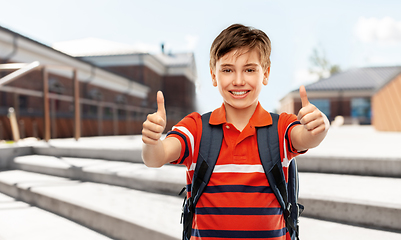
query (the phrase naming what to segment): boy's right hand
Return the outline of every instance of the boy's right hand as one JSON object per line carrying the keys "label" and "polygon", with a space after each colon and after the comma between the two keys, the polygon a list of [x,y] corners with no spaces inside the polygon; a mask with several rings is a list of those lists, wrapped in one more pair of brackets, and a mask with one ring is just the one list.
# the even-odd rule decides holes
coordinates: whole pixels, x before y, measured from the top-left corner
{"label": "boy's right hand", "polygon": [[166,112],[164,104],[164,97],[162,92],[158,90],[157,95],[157,103],[158,107],[157,112],[148,115],[146,120],[143,124],[142,137],[142,141],[146,144],[156,145],[162,134],[163,133],[166,126]]}

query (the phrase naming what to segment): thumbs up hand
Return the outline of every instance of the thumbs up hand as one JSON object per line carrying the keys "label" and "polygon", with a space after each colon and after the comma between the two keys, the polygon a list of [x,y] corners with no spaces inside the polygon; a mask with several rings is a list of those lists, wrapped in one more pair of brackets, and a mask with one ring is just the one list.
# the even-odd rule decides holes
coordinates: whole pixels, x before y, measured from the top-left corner
{"label": "thumbs up hand", "polygon": [[302,107],[299,112],[297,116],[298,119],[305,129],[309,132],[314,136],[326,131],[329,129],[329,122],[325,114],[324,114],[315,106],[309,102],[306,91],[304,86],[301,86],[299,90],[300,96],[302,103]]}
{"label": "thumbs up hand", "polygon": [[156,145],[162,134],[163,133],[166,126],[166,112],[164,102],[164,97],[162,92],[158,90],[157,95],[157,104],[158,108],[156,112],[147,116],[147,120],[143,123],[142,137],[142,141],[146,144]]}

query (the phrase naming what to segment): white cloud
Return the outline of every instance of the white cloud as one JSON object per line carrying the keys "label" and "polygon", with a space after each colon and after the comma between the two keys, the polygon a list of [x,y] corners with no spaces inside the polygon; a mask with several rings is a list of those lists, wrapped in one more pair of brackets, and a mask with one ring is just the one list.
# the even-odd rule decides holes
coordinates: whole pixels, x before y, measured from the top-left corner
{"label": "white cloud", "polygon": [[370,42],[387,43],[401,43],[401,21],[397,21],[390,17],[385,17],[381,19],[375,18],[370,18],[360,17],[355,27],[354,34],[363,42]]}

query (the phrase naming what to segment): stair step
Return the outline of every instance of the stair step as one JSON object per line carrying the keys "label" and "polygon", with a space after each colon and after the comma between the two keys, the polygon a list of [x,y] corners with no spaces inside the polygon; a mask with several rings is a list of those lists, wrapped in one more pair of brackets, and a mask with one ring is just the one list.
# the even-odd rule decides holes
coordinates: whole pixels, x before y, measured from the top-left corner
{"label": "stair step", "polygon": [[69,178],[74,179],[108,184],[152,192],[176,196],[185,185],[185,168],[171,165],[166,165],[160,168],[148,168],[142,163],[133,163],[117,161],[110,161],[99,159],[78,158],[64,157],[57,157],[40,155],[19,156],[13,160],[11,165],[13,169],[18,169],[33,172]]}
{"label": "stair step", "polygon": [[71,180],[70,179],[16,170],[0,172],[0,191],[8,195],[62,216],[86,226],[114,239],[131,240],[135,239],[164,240],[181,239],[181,227],[180,222],[182,199],[170,196],[140,191],[116,186]]}
{"label": "stair step", "polygon": [[31,144],[32,148],[33,154],[57,156],[60,157],[68,157],[89,158],[113,160],[121,161],[136,162],[141,163],[142,161],[141,155],[142,145],[141,135],[135,135],[131,136],[118,136],[96,137],[88,137],[80,138],[77,142],[74,138],[62,139],[52,139],[47,142],[42,141]]}
{"label": "stair step", "polygon": [[[393,188],[401,185],[401,178],[392,178],[312,173],[300,173],[300,202],[306,206],[305,216],[363,225],[369,227],[382,228],[401,231],[401,202],[401,188]],[[148,168],[142,164],[91,159],[61,158],[46,156],[21,156],[14,159],[14,164],[17,169],[67,177],[84,181],[90,181],[121,186],[153,192],[175,195],[180,191],[185,184],[185,168],[172,165],[166,165],[159,169]]]}
{"label": "stair step", "polygon": [[386,132],[376,131],[373,126],[360,126],[347,125],[339,127],[331,127],[326,137],[318,147],[308,150],[307,153],[297,157],[299,167],[299,171],[312,172],[319,172],[345,174],[368,175],[390,177],[397,177],[401,178],[401,155],[399,150],[401,139],[401,132]]}
{"label": "stair step", "polygon": [[341,223],[315,219],[304,217],[300,217],[300,239],[315,240],[356,240],[360,239],[367,240],[376,240],[380,239],[393,240],[397,240],[401,239],[401,233],[397,232],[393,232],[375,229],[371,229],[358,226],[350,225],[345,224]]}
{"label": "stair step", "polygon": [[[181,225],[179,224],[181,199],[159,194],[145,193],[129,189],[101,184],[80,182],[63,178],[15,170],[0,172],[0,190],[45,209],[97,230],[106,234],[113,239],[180,239],[181,233]],[[2,210],[0,240],[50,239],[105,240],[110,238],[99,236],[93,236],[80,230],[64,228],[60,220],[54,220],[54,214],[42,210],[0,195]],[[300,239],[321,240],[323,235],[325,240],[346,240],[363,239],[367,240],[382,239],[392,240],[401,239],[401,233],[372,229],[327,221],[300,217]],[[25,213],[20,211],[26,207],[31,211]],[[39,219],[38,210],[44,216]],[[11,220],[10,214],[14,214]]]}
{"label": "stair step", "polygon": [[111,238],[105,236],[95,231],[77,224],[77,223],[44,210],[17,200],[16,199],[0,193],[0,208],[1,212],[0,223],[1,228],[0,235],[0,240],[24,240],[28,239],[33,240],[69,240],[73,239],[78,240],[111,240]]}
{"label": "stair step", "polygon": [[301,172],[314,172],[325,173],[348,174],[368,176],[397,177],[401,179],[401,157],[381,157],[365,156],[367,157],[324,155],[315,155],[307,153],[307,154],[296,157],[298,165],[298,170]]}
{"label": "stair step", "polygon": [[360,225],[377,228],[391,229],[397,231],[401,230],[401,195],[401,188],[397,187],[401,185],[401,179],[397,178],[392,178],[361,176],[331,174],[313,173],[300,173],[300,189],[299,202],[305,205],[304,215],[316,218],[326,219]]}

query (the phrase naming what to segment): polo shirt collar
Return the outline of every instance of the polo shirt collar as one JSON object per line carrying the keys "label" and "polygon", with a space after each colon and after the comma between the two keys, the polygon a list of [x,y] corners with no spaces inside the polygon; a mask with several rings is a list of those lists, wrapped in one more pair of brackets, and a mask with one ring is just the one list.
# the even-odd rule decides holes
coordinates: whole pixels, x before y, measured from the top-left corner
{"label": "polo shirt collar", "polygon": [[[267,126],[272,124],[272,118],[269,112],[268,112],[261,106],[259,102],[258,103],[258,104],[253,115],[252,116],[249,122],[250,125],[256,127],[260,127]],[[209,124],[214,125],[218,125],[227,123],[226,118],[226,113],[224,103],[223,103],[221,107],[214,110],[211,115],[209,122]]]}

